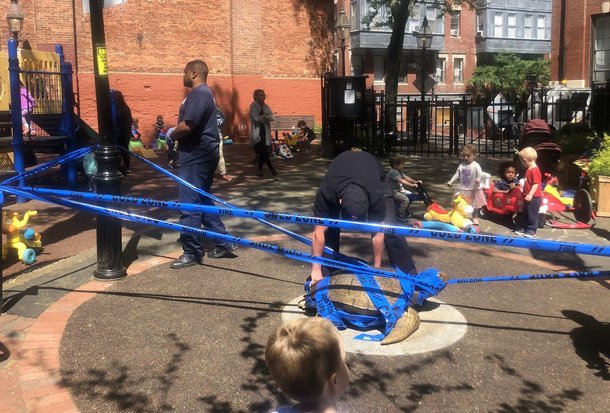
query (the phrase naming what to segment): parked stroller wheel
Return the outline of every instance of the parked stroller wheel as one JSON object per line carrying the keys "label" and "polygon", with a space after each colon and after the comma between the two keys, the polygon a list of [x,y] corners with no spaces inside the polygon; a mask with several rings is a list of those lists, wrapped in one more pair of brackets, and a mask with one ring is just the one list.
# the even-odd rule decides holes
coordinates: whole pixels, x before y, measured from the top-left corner
{"label": "parked stroller wheel", "polygon": [[591,220],[593,212],[592,200],[587,190],[583,189],[579,189],[574,195],[573,205],[574,211],[574,215],[577,221],[587,223]]}
{"label": "parked stroller wheel", "polygon": [[486,206],[482,206],[479,210],[478,213],[479,217],[483,218],[488,215],[489,212]]}

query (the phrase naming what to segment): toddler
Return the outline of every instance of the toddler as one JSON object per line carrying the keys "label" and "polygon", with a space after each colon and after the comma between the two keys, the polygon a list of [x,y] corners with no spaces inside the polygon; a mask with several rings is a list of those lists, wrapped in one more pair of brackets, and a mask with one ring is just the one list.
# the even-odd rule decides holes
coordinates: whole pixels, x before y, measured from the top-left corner
{"label": "toddler", "polygon": [[519,186],[519,182],[516,177],[517,173],[517,167],[512,161],[501,163],[499,170],[499,175],[501,179],[499,181],[495,182],[493,192],[498,193],[508,193],[513,189]]}
{"label": "toddler", "polygon": [[525,182],[523,192],[525,203],[523,213],[519,222],[524,223],[523,228],[519,228],[515,230],[516,234],[531,238],[535,237],[538,226],[539,216],[539,211],[542,201],[542,194],[541,187],[542,179],[540,170],[536,164],[537,154],[536,150],[531,147],[526,147],[519,152],[520,159],[522,164],[526,168],[525,177]]}
{"label": "toddler", "polygon": [[349,382],[349,371],[345,362],[346,357],[341,338],[336,328],[329,320],[319,317],[314,318],[304,318],[288,322],[279,327],[269,338],[265,352],[265,359],[271,375],[280,389],[289,397],[297,401],[296,405],[279,408],[272,413],[331,413],[336,412],[336,401],[345,391]]}
{"label": "toddler", "polygon": [[133,118],[132,123],[132,140],[137,141],[141,141],[141,134],[139,131],[139,123],[137,118]]}
{"label": "toddler", "polygon": [[35,134],[31,127],[32,112],[36,104],[34,99],[25,86],[20,81],[20,97],[21,109],[22,131],[24,135],[34,136]]}
{"label": "toddler", "polygon": [[174,169],[178,167],[178,161],[177,142],[172,139],[171,135],[175,128],[176,127],[170,127],[166,133],[167,152],[168,162],[168,169]]}
{"label": "toddler", "polygon": [[459,165],[454,175],[447,184],[449,187],[453,187],[454,182],[458,180],[457,188],[459,193],[467,197],[471,200],[471,205],[474,210],[472,216],[472,221],[474,225],[479,225],[479,221],[478,217],[480,208],[486,204],[485,196],[481,187],[482,173],[481,167],[475,160],[477,153],[476,146],[469,144],[462,149],[461,153],[464,161]]}
{"label": "toddler", "polygon": [[401,221],[405,221],[409,218],[408,209],[410,202],[407,191],[403,188],[403,185],[416,188],[422,181],[416,181],[408,176],[403,171],[406,160],[404,156],[397,154],[390,155],[390,169],[387,176],[388,182],[391,184],[393,193],[393,199],[399,203],[396,215],[396,218]]}
{"label": "toddler", "polygon": [[164,120],[162,115],[158,115],[156,119],[156,123],[154,125],[156,129],[156,134],[155,139],[159,139],[165,129],[165,125]]}
{"label": "toddler", "polygon": [[297,126],[300,130],[300,134],[301,138],[297,143],[298,148],[304,148],[309,152],[311,147],[311,142],[316,139],[316,135],[314,131],[310,128],[309,128],[304,120],[300,120],[297,124]]}

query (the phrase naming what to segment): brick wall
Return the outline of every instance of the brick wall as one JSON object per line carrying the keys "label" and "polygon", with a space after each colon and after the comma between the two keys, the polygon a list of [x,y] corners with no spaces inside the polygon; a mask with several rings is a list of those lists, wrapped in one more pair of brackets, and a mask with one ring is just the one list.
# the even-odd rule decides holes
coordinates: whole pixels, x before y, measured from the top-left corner
{"label": "brick wall", "polygon": [[591,15],[601,13],[601,5],[605,0],[588,0],[574,1],[566,0],[566,10],[564,30],[565,53],[564,68],[564,79],[559,79],[559,66],[560,46],[559,41],[562,28],[560,21],[562,0],[553,0],[552,27],[551,75],[553,81],[567,80],[569,85],[578,86],[589,86],[590,70]]}
{"label": "brick wall", "polygon": [[[186,93],[182,85],[182,73],[185,63],[194,59],[204,59],[210,68],[209,82],[220,105],[227,115],[227,132],[248,133],[239,125],[248,125],[248,110],[254,88],[264,88],[269,95],[268,103],[279,115],[313,114],[318,125],[321,121],[320,84],[319,76],[330,64],[333,23],[331,4],[326,0],[300,0],[281,2],[270,0],[207,0],[201,3],[184,0],[129,0],[126,4],[104,9],[105,32],[111,87],[123,91],[134,116],[138,118],[145,138],[153,134],[153,124],[158,114],[164,115],[167,123],[174,123],[178,108]],[[67,60],[74,62],[74,20],[77,34],[78,76],[82,117],[97,129],[89,14],[83,15],[82,0],[77,0],[74,16],[70,0],[21,0],[20,5],[25,18],[22,39],[26,39],[33,49],[53,50],[55,42],[63,45]],[[3,50],[9,34],[6,28],[0,32]],[[7,1],[0,9],[4,16],[8,7]]]}

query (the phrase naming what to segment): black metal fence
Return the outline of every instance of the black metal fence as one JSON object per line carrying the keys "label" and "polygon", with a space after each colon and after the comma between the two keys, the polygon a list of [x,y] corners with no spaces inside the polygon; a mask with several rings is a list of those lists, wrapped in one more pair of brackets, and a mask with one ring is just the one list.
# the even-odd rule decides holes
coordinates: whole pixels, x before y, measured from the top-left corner
{"label": "black metal fence", "polygon": [[[364,115],[362,119],[350,122],[343,122],[327,117],[328,97],[323,85],[323,136],[328,145],[332,145],[336,152],[355,146],[367,151],[381,155],[393,152],[430,157],[457,156],[466,143],[475,145],[482,157],[511,157],[518,142],[523,125],[530,119],[544,119],[555,131],[568,123],[589,121],[590,92],[586,90],[575,91],[564,88],[534,90],[528,98],[518,102],[510,102],[499,97],[490,103],[474,100],[467,95],[447,95],[435,94],[427,96],[423,103],[420,95],[400,96],[395,104],[386,102],[385,94],[368,89],[366,94]],[[389,125],[388,116],[395,109],[396,115],[395,130]],[[604,109],[610,111],[610,92],[607,92],[609,106]],[[345,128],[354,128],[350,132]]]}

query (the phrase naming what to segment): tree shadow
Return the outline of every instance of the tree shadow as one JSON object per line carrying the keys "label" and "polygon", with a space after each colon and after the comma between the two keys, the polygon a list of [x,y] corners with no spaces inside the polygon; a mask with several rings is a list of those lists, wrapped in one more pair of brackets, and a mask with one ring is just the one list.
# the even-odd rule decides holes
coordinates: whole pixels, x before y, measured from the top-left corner
{"label": "tree shadow", "polygon": [[308,51],[305,60],[307,66],[310,70],[314,71],[317,76],[320,76],[331,68],[332,64],[332,51],[334,27],[334,16],[333,5],[326,1],[322,0],[292,0],[293,10],[296,18],[304,10],[307,14],[307,21],[309,24],[309,34],[311,38],[308,43]]}
{"label": "tree shadow", "polygon": [[[106,370],[94,369],[89,369],[85,378],[78,377],[77,372],[70,370],[61,370],[62,377],[61,384],[69,389],[76,395],[84,396],[88,399],[105,401],[118,410],[127,410],[138,413],[173,411],[174,408],[169,401],[169,393],[178,377],[180,369],[183,364],[185,354],[191,350],[191,346],[172,333],[166,335],[169,346],[173,347],[173,352],[167,361],[161,373],[153,377],[130,377],[130,367],[113,360]],[[154,382],[156,390],[152,396],[141,390],[144,382]]]}
{"label": "tree shadow", "polygon": [[[242,343],[243,349],[240,354],[242,358],[251,364],[248,380],[242,383],[241,389],[251,393],[258,397],[259,401],[249,403],[246,410],[238,410],[238,412],[269,412],[275,406],[288,404],[290,401],[275,385],[268,371],[264,357],[265,344],[258,342],[254,336],[259,326],[259,322],[265,319],[269,316],[269,312],[259,311],[253,316],[245,317],[240,327],[243,336],[238,340]],[[197,399],[204,403],[211,412],[233,412],[232,403],[227,401],[221,400],[217,397],[208,395]],[[284,304],[280,302],[274,302],[269,305],[270,308],[278,312]]]}
{"label": "tree shadow", "polygon": [[587,363],[587,368],[597,371],[593,375],[600,377],[606,381],[610,380],[610,324],[598,321],[595,317],[575,310],[563,310],[562,314],[579,325],[570,332],[570,336],[576,353],[581,359]]}
{"label": "tree shadow", "polygon": [[494,411],[498,413],[510,413],[543,411],[544,412],[559,413],[567,410],[569,402],[577,402],[585,394],[580,390],[575,388],[567,389],[563,389],[561,392],[548,394],[544,389],[542,385],[526,378],[508,364],[504,357],[497,354],[492,354],[485,357],[486,360],[494,365],[490,368],[497,368],[504,374],[520,382],[520,397],[512,404],[505,402],[500,403],[498,408]]}

